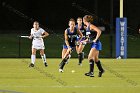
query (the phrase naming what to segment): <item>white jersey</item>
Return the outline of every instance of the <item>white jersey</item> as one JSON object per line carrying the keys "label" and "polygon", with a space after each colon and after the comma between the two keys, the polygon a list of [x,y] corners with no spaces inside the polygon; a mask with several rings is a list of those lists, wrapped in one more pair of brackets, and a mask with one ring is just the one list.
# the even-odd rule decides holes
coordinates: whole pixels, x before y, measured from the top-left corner
{"label": "white jersey", "polygon": [[44,44],[44,42],[42,38],[41,39],[42,34],[46,31],[44,29],[40,28],[38,30],[34,30],[34,28],[32,28],[31,31],[31,35],[33,36],[32,47],[32,48],[39,49],[45,49]]}

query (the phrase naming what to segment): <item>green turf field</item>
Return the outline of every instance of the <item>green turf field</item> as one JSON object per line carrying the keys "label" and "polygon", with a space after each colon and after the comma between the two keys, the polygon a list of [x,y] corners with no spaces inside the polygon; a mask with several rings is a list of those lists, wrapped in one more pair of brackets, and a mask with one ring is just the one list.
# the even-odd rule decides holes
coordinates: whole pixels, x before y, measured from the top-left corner
{"label": "green turf field", "polygon": [[[41,59],[37,59],[36,65],[37,66],[33,68],[29,68],[28,65],[30,61],[30,59],[0,59],[0,93],[139,93],[140,89],[140,59],[129,59],[125,60],[107,59],[101,59],[103,65],[106,71],[103,76],[102,78],[97,77],[98,73],[97,67],[95,67],[95,77],[88,77],[84,76],[84,73],[88,71],[89,68],[87,59],[85,59],[82,67],[78,66],[77,63],[77,59],[71,59],[69,64],[67,65],[66,66],[64,73],[59,73],[58,70],[58,65],[61,60],[62,59],[49,59],[47,60],[49,65],[46,69],[43,64]],[[70,72],[75,69],[75,73]]]}

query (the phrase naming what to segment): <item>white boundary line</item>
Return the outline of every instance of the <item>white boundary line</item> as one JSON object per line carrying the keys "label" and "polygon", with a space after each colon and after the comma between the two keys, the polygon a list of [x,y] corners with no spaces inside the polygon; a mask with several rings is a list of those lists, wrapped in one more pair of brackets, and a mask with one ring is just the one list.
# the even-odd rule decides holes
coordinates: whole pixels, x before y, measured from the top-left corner
{"label": "white boundary line", "polygon": [[103,88],[109,88],[122,87],[131,87],[129,88],[136,87],[134,88],[139,87],[140,87],[140,86],[95,86],[91,85],[93,86],[0,86],[1,87],[39,87],[52,88],[96,88],[94,87],[98,88],[96,87],[103,87],[101,88],[105,87]]}

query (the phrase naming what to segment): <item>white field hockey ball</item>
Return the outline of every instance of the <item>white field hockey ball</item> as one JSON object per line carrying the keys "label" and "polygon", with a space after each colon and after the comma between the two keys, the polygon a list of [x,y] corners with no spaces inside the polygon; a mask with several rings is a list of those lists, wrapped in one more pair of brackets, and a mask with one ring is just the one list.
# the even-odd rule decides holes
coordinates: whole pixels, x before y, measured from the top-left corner
{"label": "white field hockey ball", "polygon": [[74,70],[70,71],[73,73],[76,71]]}

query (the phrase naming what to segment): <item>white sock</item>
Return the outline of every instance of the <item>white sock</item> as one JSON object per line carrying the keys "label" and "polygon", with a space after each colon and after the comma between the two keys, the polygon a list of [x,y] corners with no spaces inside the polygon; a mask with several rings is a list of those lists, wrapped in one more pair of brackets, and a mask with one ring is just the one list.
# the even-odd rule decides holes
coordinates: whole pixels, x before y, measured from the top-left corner
{"label": "white sock", "polygon": [[34,64],[35,63],[36,55],[31,55],[31,63]]}
{"label": "white sock", "polygon": [[42,56],[41,57],[44,63],[46,63],[46,55],[45,54]]}

